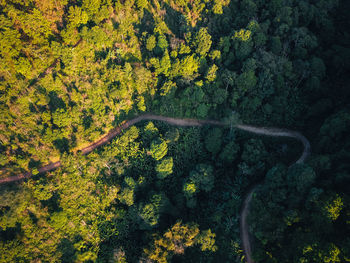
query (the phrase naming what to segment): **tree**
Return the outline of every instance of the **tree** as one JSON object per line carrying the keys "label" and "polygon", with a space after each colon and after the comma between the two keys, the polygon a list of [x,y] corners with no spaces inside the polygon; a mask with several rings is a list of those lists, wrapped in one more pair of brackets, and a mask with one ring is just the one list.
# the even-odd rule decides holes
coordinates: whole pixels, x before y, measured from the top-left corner
{"label": "tree", "polygon": [[203,118],[207,116],[208,115],[209,107],[207,104],[202,103],[198,106],[197,111],[197,116],[201,118]]}
{"label": "tree", "polygon": [[214,184],[213,166],[206,164],[200,164],[198,165],[197,165],[195,170],[191,171],[189,177],[190,181],[194,183],[197,187],[197,188],[206,192],[212,191]]}
{"label": "tree", "polygon": [[206,191],[204,192],[209,192],[213,189],[214,185],[214,181],[213,168],[211,165],[205,164],[198,164],[195,169],[191,171],[189,176],[186,180],[183,186],[183,191],[186,198],[186,203],[189,208],[194,208],[196,205],[196,194],[201,190]]}
{"label": "tree", "polygon": [[217,128],[212,128],[214,129],[210,129],[206,136],[205,141],[205,146],[207,150],[213,154],[214,157],[219,151],[221,147],[222,139],[223,134],[222,133],[221,129]]}
{"label": "tree", "polygon": [[159,134],[159,130],[158,129],[154,124],[154,123],[150,121],[150,122],[147,123],[144,128],[144,134],[143,138],[147,139],[148,140],[152,139]]}
{"label": "tree", "polygon": [[16,62],[15,61],[16,71],[24,76],[24,77],[29,79],[30,78],[32,74],[31,69],[32,71],[32,67],[28,59],[21,57],[20,56]]}
{"label": "tree", "polygon": [[163,51],[167,49],[168,45],[169,45],[167,40],[165,36],[166,35],[160,35],[158,36],[157,47],[159,47],[162,51],[163,49]]}
{"label": "tree", "polygon": [[205,231],[203,231],[198,235],[197,240],[198,244],[202,245],[201,246],[201,250],[203,251],[207,251],[206,250],[215,252],[218,248],[215,244],[215,240],[216,234],[211,232],[211,230],[209,229]]}
{"label": "tree", "polygon": [[187,56],[183,59],[181,60],[180,65],[180,75],[184,77],[185,78],[190,78],[196,73],[197,73],[199,67],[199,63],[198,59],[195,58],[194,55],[190,55],[192,56]]}
{"label": "tree", "polygon": [[323,61],[319,58],[317,57],[313,57],[311,61],[311,65],[310,66],[311,70],[311,74],[316,76],[320,79],[322,79],[325,75],[326,68]]}
{"label": "tree", "polygon": [[148,203],[143,203],[143,202],[139,204],[138,213],[139,216],[141,220],[139,224],[140,224],[141,229],[149,229],[154,227],[159,223],[159,219],[162,212],[164,212],[164,209],[167,202],[167,198],[162,194],[153,194],[150,198]]}
{"label": "tree", "polygon": [[122,189],[119,195],[118,196],[119,201],[129,206],[133,205],[134,203],[134,193],[136,186],[136,184],[133,178],[129,177],[125,177],[122,185]]}
{"label": "tree", "polygon": [[75,28],[82,24],[86,24],[88,20],[88,16],[86,12],[82,10],[82,8],[78,6],[70,6],[69,9],[68,21],[69,21],[68,27],[73,28]]}
{"label": "tree", "polygon": [[147,39],[146,43],[146,47],[148,51],[152,51],[155,48],[156,44],[156,37],[154,35],[150,35]]}
{"label": "tree", "polygon": [[161,92],[160,95],[163,96],[168,96],[166,95],[171,94],[171,92],[175,90],[176,86],[176,84],[171,81],[166,81],[161,88]]}
{"label": "tree", "polygon": [[138,0],[136,1],[137,7],[141,10],[142,10],[147,7],[148,3],[148,0]]}
{"label": "tree", "polygon": [[163,55],[162,59],[160,60],[160,64],[159,73],[163,73],[165,76],[169,76],[169,71],[171,67],[171,63],[169,55],[167,50],[166,50]]}
{"label": "tree", "polygon": [[180,136],[179,130],[176,128],[172,128],[174,129],[169,129],[165,134],[164,138],[167,142],[168,143],[173,143],[177,141],[178,141],[178,140]]}
{"label": "tree", "polygon": [[[242,255],[237,227],[241,198],[248,186],[260,182],[253,195],[248,223],[255,237],[253,254],[255,262],[345,262],[349,257],[350,240],[347,231],[349,204],[348,189],[350,116],[348,106],[348,72],[350,67],[348,1],[224,0],[169,0],[165,1],[65,0],[13,0],[0,2],[0,180],[31,170],[32,177],[17,183],[2,185],[0,191],[0,262],[148,262],[156,259],[140,258],[144,246],[160,260],[174,261],[197,262],[236,262]],[[234,126],[240,122],[252,125],[296,129],[312,139],[312,153],[305,163],[293,165],[301,145],[292,139],[253,135],[242,131],[236,133]],[[226,116],[233,117],[225,122],[231,129],[226,131],[207,126],[179,128],[160,121],[141,123],[126,122],[146,111],[170,117],[219,120]],[[210,230],[200,231],[193,238],[190,221],[214,227]],[[109,141],[84,157],[77,150]],[[59,161],[60,169],[44,174],[42,167]],[[180,216],[185,222],[170,230]],[[215,243],[215,232],[221,235]]]}
{"label": "tree", "polygon": [[207,28],[200,28],[200,29],[196,35],[195,38],[196,52],[197,53],[201,56],[205,56],[208,52],[210,49],[212,43],[210,34],[208,33]]}
{"label": "tree", "polygon": [[327,211],[328,215],[329,218],[333,221],[335,221],[339,216],[342,209],[344,205],[343,204],[342,198],[338,196],[336,196],[333,200],[329,200],[331,201],[326,205],[325,210]]}
{"label": "tree", "polygon": [[223,14],[223,7],[228,5],[229,3],[229,1],[227,0],[215,0],[212,8],[214,14]]}
{"label": "tree", "polygon": [[100,8],[101,4],[101,0],[83,0],[82,6],[82,10],[84,10],[87,14],[89,18],[93,18],[98,12],[98,11]]}
{"label": "tree", "polygon": [[160,179],[163,179],[169,175],[172,174],[173,170],[173,159],[172,157],[167,157],[160,161],[156,166],[157,177]]}
{"label": "tree", "polygon": [[211,82],[215,80],[216,78],[216,72],[218,69],[218,68],[215,64],[211,66],[208,71],[206,77],[209,82]]}
{"label": "tree", "polygon": [[249,72],[244,72],[238,76],[237,80],[236,78],[236,83],[238,91],[239,91],[243,93],[249,91],[250,91],[254,88],[257,83],[257,79],[254,71],[247,71]]}
{"label": "tree", "polygon": [[152,141],[151,146],[149,152],[152,157],[156,160],[158,161],[162,159],[167,153],[168,151],[168,147],[166,141],[163,140],[158,138],[159,139],[155,139],[157,140]]}
{"label": "tree", "polygon": [[236,158],[239,150],[240,149],[239,144],[235,143],[235,141],[231,141],[227,143],[221,151],[219,155],[219,159],[225,162],[229,163],[233,162]]}
{"label": "tree", "polygon": [[271,40],[271,51],[276,54],[279,54],[281,52],[282,48],[282,44],[279,37],[272,37]]}
{"label": "tree", "polygon": [[240,30],[235,32],[234,38],[236,38],[242,41],[247,41],[249,40],[251,35],[251,31],[250,30],[240,29]]}
{"label": "tree", "polygon": [[148,249],[144,249],[145,254],[149,259],[154,260],[158,262],[168,262],[174,254],[184,254],[186,248],[197,244],[201,245],[202,250],[206,250],[215,251],[216,248],[215,243],[215,235],[210,229],[206,231],[201,232],[196,224],[192,223],[183,224],[181,221],[179,221],[174,225],[161,236],[156,236],[153,242],[152,247]]}

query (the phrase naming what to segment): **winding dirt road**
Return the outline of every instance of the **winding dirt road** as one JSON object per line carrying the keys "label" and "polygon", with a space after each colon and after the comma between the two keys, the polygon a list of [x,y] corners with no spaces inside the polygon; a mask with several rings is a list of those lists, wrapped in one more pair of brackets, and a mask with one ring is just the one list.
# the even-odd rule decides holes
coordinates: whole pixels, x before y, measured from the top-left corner
{"label": "winding dirt road", "polygon": [[249,237],[249,227],[247,223],[247,218],[249,210],[249,204],[252,198],[255,188],[255,187],[249,191],[244,200],[240,216],[240,226],[241,238],[246,261],[249,263],[253,263],[254,261],[252,260],[251,253],[251,247]]}
{"label": "winding dirt road", "polygon": [[[89,154],[91,152],[95,149],[109,142],[116,136],[129,127],[134,125],[139,122],[148,120],[151,121],[160,121],[177,126],[198,126],[209,125],[224,126],[228,124],[222,121],[210,120],[184,119],[167,117],[158,115],[148,114],[144,114],[127,121],[120,126],[113,129],[104,137],[88,146],[80,150],[83,155]],[[234,127],[241,130],[256,134],[275,137],[288,137],[293,138],[302,142],[304,149],[302,154],[298,160],[294,163],[303,163],[310,153],[311,149],[309,141],[299,132],[284,129],[274,128],[258,127],[240,124],[236,124]],[[240,226],[243,249],[244,251],[247,263],[254,263],[251,256],[251,247],[249,239],[249,228],[246,221],[249,211],[249,205],[255,189],[254,187],[245,197],[242,208],[240,218]],[[1,184],[19,181],[29,177],[33,174],[30,171],[19,175],[0,179],[0,184]],[[48,164],[38,169],[39,174],[51,171],[58,168],[62,165],[60,161]]]}
{"label": "winding dirt road", "polygon": [[[310,143],[307,138],[297,131],[293,131],[285,129],[273,128],[259,127],[244,125],[237,124],[235,127],[242,130],[256,134],[269,136],[276,137],[289,137],[298,140],[302,143],[304,148],[302,153],[298,160],[294,163],[303,163],[310,154],[311,152],[311,148]],[[247,217],[249,213],[249,205],[254,193],[256,186],[248,192],[244,200],[241,212],[240,219],[240,224],[241,238],[244,252],[247,263],[254,263],[251,253],[251,243],[249,239],[249,227],[247,223]]]}
{"label": "winding dirt road", "polygon": [[277,137],[288,137],[293,138],[300,141],[303,144],[304,148],[302,155],[300,157],[295,163],[303,163],[305,160],[309,155],[311,151],[311,147],[309,142],[307,138],[300,133],[299,132],[285,129],[275,128],[258,127],[246,125],[237,124],[235,127],[242,130],[256,134],[264,135],[268,136]]}

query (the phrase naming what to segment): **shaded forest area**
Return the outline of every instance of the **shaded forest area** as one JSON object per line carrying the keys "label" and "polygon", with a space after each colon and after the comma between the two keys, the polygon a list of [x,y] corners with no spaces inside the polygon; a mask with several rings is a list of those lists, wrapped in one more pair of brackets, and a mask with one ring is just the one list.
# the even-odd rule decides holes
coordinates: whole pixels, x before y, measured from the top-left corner
{"label": "shaded forest area", "polygon": [[[239,226],[239,213],[247,190],[256,185],[247,222],[250,228],[254,262],[261,262],[350,262],[349,195],[350,147],[349,70],[350,66],[349,1],[305,0],[130,0],[126,1],[104,0],[2,0],[0,7],[0,177],[5,178],[30,170],[34,176],[20,183],[0,185],[0,262],[244,262]],[[302,164],[293,165],[303,148],[291,139],[262,137],[227,127],[177,127],[156,121],[143,122],[131,127],[108,144],[85,156],[78,151],[104,136],[108,131],[145,112],[177,118],[212,119],[269,127],[279,127],[301,131],[311,141],[312,155]],[[45,174],[38,174],[38,168],[60,159],[63,167]]]}

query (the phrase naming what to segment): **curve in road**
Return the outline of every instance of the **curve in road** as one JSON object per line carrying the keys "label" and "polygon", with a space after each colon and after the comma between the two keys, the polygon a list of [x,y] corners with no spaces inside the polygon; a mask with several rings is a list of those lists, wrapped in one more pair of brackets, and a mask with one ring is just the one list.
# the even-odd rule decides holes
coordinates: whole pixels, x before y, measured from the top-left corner
{"label": "curve in road", "polygon": [[[144,114],[125,122],[120,126],[113,129],[105,136],[99,140],[80,150],[83,155],[89,154],[91,152],[95,149],[109,142],[116,136],[129,127],[134,125],[139,122],[147,120],[152,121],[152,120],[165,122],[172,125],[181,126],[198,126],[209,125],[224,126],[228,124],[220,121],[212,120],[184,119],[167,117],[159,115],[149,114]],[[298,160],[294,163],[303,163],[310,153],[311,149],[309,141],[299,132],[285,129],[261,127],[259,127],[241,124],[236,124],[234,127],[241,130],[256,134],[277,137],[288,137],[296,139],[302,142],[304,149],[302,154]],[[246,259],[248,263],[254,263],[251,254],[251,247],[249,239],[249,234],[247,222],[247,218],[249,211],[249,205],[255,189],[254,187],[245,197],[242,208],[240,218],[240,226],[243,249]],[[0,184],[8,183],[22,180],[31,176],[32,172],[27,172],[19,175],[0,179]],[[51,171],[58,168],[62,165],[60,161],[48,164],[38,169],[39,174]]]}
{"label": "curve in road", "polygon": [[[303,163],[310,154],[311,152],[311,147],[310,143],[307,138],[300,133],[299,132],[285,129],[276,128],[256,127],[254,126],[237,124],[235,127],[242,130],[256,134],[269,136],[276,137],[288,137],[293,138],[300,141],[303,145],[303,151],[301,155],[298,160],[294,163]],[[247,223],[247,217],[249,213],[249,205],[252,199],[256,186],[248,192],[244,200],[241,212],[240,219],[240,225],[241,237],[243,249],[247,263],[254,263],[251,253],[251,243],[249,239],[249,227]]]}

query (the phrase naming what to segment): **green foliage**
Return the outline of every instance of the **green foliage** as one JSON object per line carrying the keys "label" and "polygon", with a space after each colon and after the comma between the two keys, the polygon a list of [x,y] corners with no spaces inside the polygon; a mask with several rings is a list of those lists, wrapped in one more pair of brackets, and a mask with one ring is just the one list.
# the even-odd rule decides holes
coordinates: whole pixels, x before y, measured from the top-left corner
{"label": "green foliage", "polygon": [[211,66],[208,71],[206,77],[206,79],[210,82],[214,81],[216,78],[216,72],[218,69],[218,68],[215,64]]}
{"label": "green foliage", "polygon": [[191,223],[184,224],[180,221],[174,225],[167,231],[161,236],[157,236],[155,237],[151,248],[143,250],[149,259],[159,262],[168,262],[174,254],[183,254],[186,248],[200,243],[202,250],[208,250],[215,251],[216,248],[215,243],[215,235],[210,229],[202,232],[199,229],[197,224]]}
{"label": "green foliage", "polygon": [[204,251],[208,250],[214,252],[218,249],[216,245],[215,244],[215,237],[216,237],[215,233],[212,233],[210,229],[209,230],[203,231],[198,235],[197,241],[201,246],[201,250]]}
{"label": "green foliage", "polygon": [[173,170],[173,159],[172,157],[168,157],[166,158],[165,158],[160,162],[156,165],[156,168],[157,176],[159,179],[163,179],[169,175],[172,174]]}
{"label": "green foliage", "polygon": [[164,139],[168,142],[166,143],[173,142],[171,143],[178,141],[178,140],[180,136],[179,130],[176,128],[172,129],[169,129],[166,133],[164,137]]}
{"label": "green foliage", "polygon": [[207,116],[208,115],[209,107],[205,104],[200,104],[197,109],[197,116],[201,118],[203,118]]}
{"label": "green foliage", "polygon": [[233,162],[236,158],[239,150],[240,148],[238,144],[233,141],[230,141],[230,142],[226,144],[222,150],[219,155],[219,159],[225,162],[229,163]]}
{"label": "green foliage", "polygon": [[150,35],[147,39],[146,43],[146,47],[148,51],[152,51],[155,48],[156,44],[156,37],[154,35]]}
{"label": "green foliage", "polygon": [[191,208],[195,207],[196,203],[196,199],[195,194],[202,190],[206,192],[210,192],[213,188],[214,186],[214,182],[213,167],[210,165],[204,164],[200,164],[198,165],[197,165],[195,170],[191,171],[189,176],[183,186],[183,191],[185,196],[187,200],[187,205],[190,209]]}
{"label": "green foliage", "polygon": [[221,147],[222,142],[222,138],[223,134],[221,129],[217,128],[212,128],[214,129],[210,129],[207,135],[206,134],[205,143],[206,149],[210,152],[215,156],[219,151]]}
{"label": "green foliage", "polygon": [[134,193],[136,184],[132,177],[125,177],[122,185],[122,189],[120,193],[118,196],[119,201],[129,206],[133,205],[134,203]]}
{"label": "green foliage", "polygon": [[279,54],[280,53],[282,49],[282,45],[279,37],[272,37],[271,40],[271,51],[276,54]]}
{"label": "green foliage", "polygon": [[158,38],[157,45],[160,49],[164,50],[167,49],[168,45],[168,43],[166,37],[163,35],[159,35]]}
{"label": "green foliage", "polygon": [[168,150],[168,146],[166,142],[167,141],[162,140],[158,138],[159,139],[155,139],[157,140],[152,141],[149,152],[152,157],[156,160],[158,161],[160,160],[167,154]]}
{"label": "green foliage", "polygon": [[142,219],[145,223],[147,225],[151,226],[151,227],[156,225],[158,223],[159,217],[159,216],[156,210],[157,209],[153,204],[149,203],[150,204],[146,204],[140,208],[139,214]]}
{"label": "green foliage", "polygon": [[183,190],[185,194],[185,196],[188,196],[190,198],[197,190],[196,184],[194,182],[190,181],[186,183],[185,182],[183,189]]}
{"label": "green foliage", "polygon": [[[310,167],[299,165],[286,169],[281,166],[274,167],[268,173],[266,183],[257,193],[257,195],[253,202],[252,218],[260,218],[264,224],[255,225],[256,237],[266,246],[276,242],[283,244],[288,240],[288,243],[300,245],[299,248],[305,246],[302,250],[285,246],[285,256],[280,256],[275,249],[270,249],[272,257],[285,258],[286,262],[293,262],[288,259],[293,257],[302,258],[307,262],[317,261],[324,262],[340,262],[340,256],[341,252],[333,242],[334,238],[328,238],[324,235],[329,231],[333,231],[333,226],[332,221],[337,220],[342,212],[343,202],[339,196],[329,195],[321,189],[311,188],[312,184],[314,184],[315,174]],[[298,236],[295,236],[294,230],[296,225],[299,225]],[[307,229],[313,233],[312,240],[305,230]],[[276,232],[272,233],[270,229],[275,229]],[[281,214],[285,219],[281,222]],[[306,203],[304,198],[308,198]],[[287,205],[288,209],[284,209]]]}
{"label": "green foliage", "polygon": [[161,60],[160,61],[160,66],[158,71],[159,73],[163,73],[165,76],[169,76],[170,72],[169,71],[171,67],[171,64],[169,55],[167,51],[165,51]]}
{"label": "green foliage", "polygon": [[195,74],[198,70],[199,66],[199,62],[193,55],[191,56],[187,56],[182,60],[181,61],[179,66],[180,68],[180,74],[185,78],[189,78]]}
{"label": "green foliage", "polygon": [[[234,262],[243,258],[239,230],[240,209],[249,185],[260,184],[253,195],[248,222],[254,236],[253,257],[255,262],[347,262],[350,258],[348,230],[349,214],[349,132],[350,119],[348,103],[349,42],[348,1],[274,1],[230,0],[157,1],[63,0],[47,1],[1,1],[0,29],[0,180],[31,170],[33,176],[20,183],[0,185],[0,262],[142,262],[151,261],[168,262],[172,260],[184,262]],[[303,147],[292,138],[260,136],[235,130],[235,124],[286,128],[299,131],[311,140],[311,155],[304,164],[292,165]],[[151,121],[130,125],[124,122],[145,112],[179,118],[223,120],[226,125],[221,129],[204,125],[197,127],[176,127],[157,121],[157,127]],[[79,150],[117,133],[126,126],[115,138],[87,155],[82,156]],[[40,167],[59,161],[63,165],[57,170],[42,174]],[[203,226],[212,229],[200,231]]]}
{"label": "green foliage", "polygon": [[327,208],[325,208],[328,214],[329,218],[333,221],[337,219],[338,218],[343,207],[343,203],[341,198],[338,196],[325,207]]}
{"label": "green foliage", "polygon": [[151,139],[158,135],[159,131],[157,127],[155,126],[153,122],[152,123],[151,121],[146,124],[148,125],[145,125],[144,130],[144,135],[147,139]]}
{"label": "green foliage", "polygon": [[147,7],[148,3],[148,1],[146,0],[137,0],[136,3],[137,7],[142,10],[143,9]]}
{"label": "green foliage", "polygon": [[237,89],[241,92],[243,93],[249,91],[254,88],[257,83],[257,79],[254,72],[254,71],[249,70],[251,71],[245,72],[244,72],[241,74],[239,76],[236,81]]}
{"label": "green foliage", "polygon": [[207,30],[207,28],[200,28],[199,32],[196,34],[194,43],[196,46],[196,53],[197,53],[201,56],[205,56],[208,52],[210,49],[212,42],[211,37]]}
{"label": "green foliage", "polygon": [[190,173],[190,180],[194,182],[197,185],[200,190],[205,190],[203,191],[207,192],[211,191],[214,185],[214,181],[213,168],[212,166],[204,164],[200,164],[198,165],[197,165],[195,170]]}
{"label": "green foliage", "polygon": [[247,41],[249,40],[251,35],[251,31],[249,30],[240,29],[240,30],[235,32],[234,37],[235,38],[240,39],[242,41]]}
{"label": "green foliage", "polygon": [[164,196],[160,194],[155,194],[150,197],[150,198],[149,202],[144,204],[142,203],[139,205],[138,214],[142,221],[141,222],[140,227],[143,229],[148,229],[156,226],[159,222],[160,213],[163,212],[164,206],[166,201]]}
{"label": "green foliage", "polygon": [[88,16],[86,12],[81,9],[80,7],[76,6],[70,6],[69,9],[68,22],[69,20],[69,27],[73,28],[77,27],[82,24],[86,24],[88,20]]}

